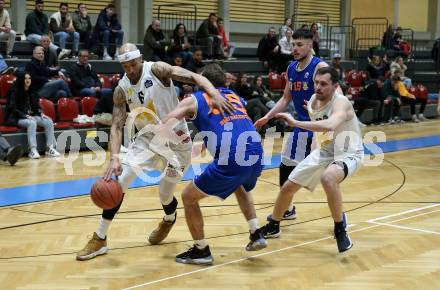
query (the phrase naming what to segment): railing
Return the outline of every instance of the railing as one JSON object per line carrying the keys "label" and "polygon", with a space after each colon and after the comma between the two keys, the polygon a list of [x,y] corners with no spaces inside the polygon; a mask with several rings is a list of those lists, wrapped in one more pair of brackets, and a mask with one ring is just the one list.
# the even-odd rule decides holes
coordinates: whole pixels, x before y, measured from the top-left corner
{"label": "railing", "polygon": [[349,25],[345,26],[331,26],[329,31],[330,38],[328,44],[330,56],[331,56],[335,53],[340,53],[344,59],[349,59],[353,58],[353,50],[355,46],[355,30],[353,26]]}
{"label": "railing", "polygon": [[164,4],[158,6],[156,16],[161,22],[161,28],[164,33],[166,39],[173,39],[173,31],[178,23],[182,23],[185,25],[187,32],[188,36],[196,41],[195,35],[197,30],[197,9],[196,5],[192,4],[183,4],[178,3],[174,4]]}
{"label": "railing", "polygon": [[359,57],[359,49],[369,49],[373,47],[382,45],[382,42],[384,34],[387,30],[388,26],[388,20],[385,18],[353,18],[352,25],[356,32],[355,37],[355,50],[354,55]]}

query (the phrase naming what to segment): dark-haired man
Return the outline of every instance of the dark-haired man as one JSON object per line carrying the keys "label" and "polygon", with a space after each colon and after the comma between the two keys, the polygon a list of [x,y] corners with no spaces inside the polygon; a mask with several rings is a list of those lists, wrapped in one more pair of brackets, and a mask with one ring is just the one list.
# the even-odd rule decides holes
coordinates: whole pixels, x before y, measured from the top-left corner
{"label": "dark-haired man", "polygon": [[[329,66],[318,57],[313,56],[312,49],[313,47],[312,34],[310,30],[295,30],[292,36],[293,40],[293,54],[295,61],[291,62],[287,69],[287,81],[282,98],[277,103],[264,117],[255,122],[255,126],[258,131],[262,127],[278,113],[284,112],[292,101],[300,121],[309,121],[310,119],[306,109],[304,107],[305,102],[309,101],[314,92],[314,84],[313,80],[315,73],[319,68]],[[281,188],[289,175],[298,163],[300,162],[310,153],[313,136],[313,132],[302,128],[295,127],[290,135],[286,146],[283,150],[281,163],[279,169],[279,184]],[[284,219],[294,219],[296,215],[295,207],[292,205],[286,211],[284,215]],[[268,221],[272,217],[268,215]]]}
{"label": "dark-haired man", "polygon": [[[253,251],[260,250],[266,247],[267,243],[263,236],[259,227],[252,196],[250,192],[255,186],[263,167],[262,162],[263,150],[261,144],[261,138],[253,126],[252,121],[246,113],[244,100],[237,95],[231,90],[225,88],[225,73],[218,64],[210,64],[204,67],[202,73],[216,88],[225,100],[234,106],[234,113],[224,116],[217,109],[210,112],[209,105],[210,101],[204,91],[195,92],[191,98],[186,98],[171,112],[162,121],[168,125],[181,121],[185,118],[191,118],[194,125],[203,137],[204,144],[214,159],[200,175],[187,185],[182,194],[187,224],[194,241],[194,246],[188,250],[176,256],[176,262],[188,264],[201,264],[208,265],[214,263],[208,243],[204,238],[203,218],[199,205],[200,200],[210,196],[217,197],[223,200],[235,193],[241,210],[249,224],[250,240],[246,247],[246,251]],[[162,126],[163,130],[169,126]]]}
{"label": "dark-haired man", "polygon": [[342,194],[339,184],[347,177],[351,176],[360,168],[363,158],[363,146],[361,132],[357,118],[352,105],[346,97],[338,93],[338,72],[333,68],[319,68],[314,79],[315,87],[315,92],[306,107],[312,121],[302,121],[296,120],[290,115],[286,113],[279,113],[274,117],[282,119],[291,126],[305,129],[316,133],[317,146],[304,160],[300,162],[290,174],[287,181],[283,185],[276,201],[272,216],[272,220],[262,228],[263,235],[275,238],[280,237],[280,222],[287,207],[296,192],[303,187],[311,191],[315,189],[318,183],[321,183],[327,196],[328,203],[334,222],[334,232],[339,252],[343,252],[350,249],[353,245],[346,231],[347,227],[346,215],[343,211]]}

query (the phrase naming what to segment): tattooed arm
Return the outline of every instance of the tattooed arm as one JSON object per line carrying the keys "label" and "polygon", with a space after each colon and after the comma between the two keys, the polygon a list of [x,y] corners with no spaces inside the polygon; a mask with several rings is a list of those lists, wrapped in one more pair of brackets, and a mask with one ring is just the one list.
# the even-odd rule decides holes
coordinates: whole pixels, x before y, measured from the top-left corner
{"label": "tattooed arm", "polygon": [[113,109],[113,116],[111,129],[110,134],[110,141],[111,146],[110,150],[111,154],[110,163],[104,175],[104,179],[108,181],[112,178],[112,175],[120,176],[122,172],[122,169],[119,158],[120,147],[122,143],[123,128],[127,117],[126,112],[126,105],[124,93],[121,87],[117,86],[114,92],[113,99],[114,104]]}
{"label": "tattooed arm", "polygon": [[232,114],[235,110],[232,105],[225,100],[215,88],[210,81],[200,74],[196,74],[190,71],[180,67],[176,66],[172,66],[164,62],[157,62],[152,65],[152,72],[160,79],[165,83],[170,79],[186,83],[196,84],[206,92],[211,97],[212,101],[210,106],[219,110],[222,115],[226,111]]}

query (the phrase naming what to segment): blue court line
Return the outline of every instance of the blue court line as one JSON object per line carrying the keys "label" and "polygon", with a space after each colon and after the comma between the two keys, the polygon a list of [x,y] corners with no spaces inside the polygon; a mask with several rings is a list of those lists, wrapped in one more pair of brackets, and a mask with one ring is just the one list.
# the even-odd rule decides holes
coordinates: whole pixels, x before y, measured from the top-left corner
{"label": "blue court line", "polygon": [[[88,194],[92,185],[99,177],[93,177],[82,179],[47,183],[14,187],[15,188],[6,188],[0,189],[0,207],[42,201],[79,196]],[[432,136],[418,137],[384,142],[374,143],[377,146],[385,153],[435,146],[440,146],[440,135],[434,135]],[[281,155],[276,155],[271,158],[270,163],[264,167],[266,169],[278,168],[281,160]],[[129,188],[136,188],[148,186],[157,185],[158,182],[149,183],[137,178]],[[183,180],[189,180],[193,179],[195,175],[193,166],[184,175]],[[377,152],[372,146],[372,144],[366,144],[365,149],[365,154],[371,154],[371,152]],[[159,170],[147,173],[152,177],[156,177],[160,174]],[[203,171],[207,164],[201,164],[200,167]]]}

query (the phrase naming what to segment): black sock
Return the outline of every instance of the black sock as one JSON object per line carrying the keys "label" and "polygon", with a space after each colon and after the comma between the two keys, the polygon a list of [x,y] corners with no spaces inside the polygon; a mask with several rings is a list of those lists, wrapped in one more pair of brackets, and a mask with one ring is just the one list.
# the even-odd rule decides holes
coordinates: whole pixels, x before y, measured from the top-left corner
{"label": "black sock", "polygon": [[163,209],[166,215],[168,215],[172,214],[176,211],[178,203],[176,198],[174,196],[173,199],[171,203],[167,205],[164,205],[162,204]]}
{"label": "black sock", "polygon": [[56,52],[57,54],[58,56],[62,50],[61,48],[57,48]]}

